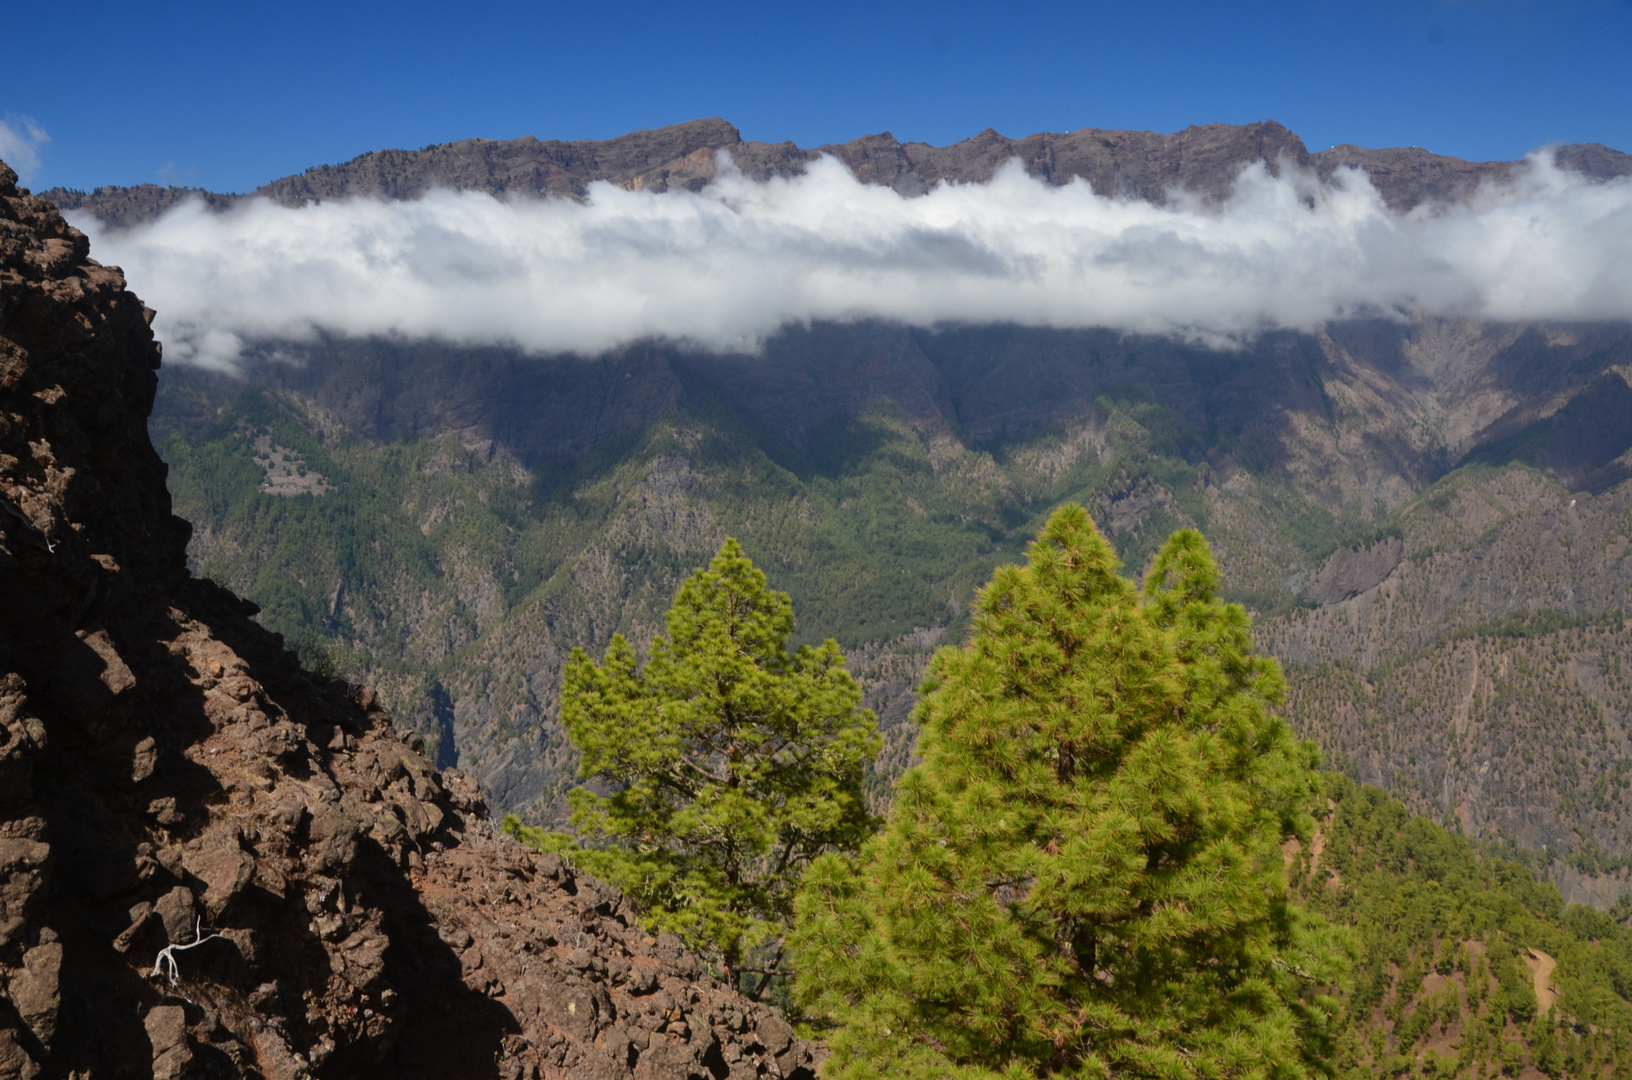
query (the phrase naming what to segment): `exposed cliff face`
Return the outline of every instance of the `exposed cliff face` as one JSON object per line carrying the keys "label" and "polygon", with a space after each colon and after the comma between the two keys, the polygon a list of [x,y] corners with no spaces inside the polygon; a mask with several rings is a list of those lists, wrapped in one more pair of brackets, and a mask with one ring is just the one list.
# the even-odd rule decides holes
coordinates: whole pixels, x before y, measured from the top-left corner
{"label": "exposed cliff face", "polygon": [[[842,160],[862,182],[888,186],[905,195],[921,195],[937,182],[985,182],[1010,160],[1018,160],[1030,174],[1059,185],[1081,177],[1102,195],[1164,202],[1174,188],[1212,199],[1227,196],[1242,167],[1260,160],[1277,174],[1283,162],[1311,170],[1326,180],[1342,165],[1367,172],[1389,206],[1402,211],[1424,202],[1457,200],[1470,194],[1481,180],[1507,177],[1515,163],[1462,161],[1413,147],[1375,150],[1344,145],[1312,155],[1296,135],[1272,120],[1245,125],[1206,124],[1171,134],[1089,128],[1010,139],[991,130],[946,147],[897,140],[887,132],[811,149],[743,140],[736,128],[722,120],[709,118],[599,141],[468,139],[417,150],[383,150],[274,181],[245,196],[151,186],[100,188],[91,193],[55,189],[43,193],[64,208],[89,211],[110,226],[123,227],[151,219],[182,200],[197,196],[213,209],[226,209],[242,198],[262,196],[287,206],[351,196],[415,198],[436,187],[510,194],[584,196],[590,183],[603,181],[634,189],[702,188],[718,173],[717,153],[724,151],[744,174],[759,179],[797,174],[824,153]],[[1556,161],[1599,180],[1632,173],[1632,156],[1592,143],[1557,148]]]}
{"label": "exposed cliff face", "polygon": [[814,1055],[777,1013],[726,992],[671,940],[646,937],[620,895],[494,833],[472,781],[431,767],[418,737],[398,734],[373,692],[308,677],[276,636],[250,619],[255,607],[184,570],[187,526],[171,516],[163,465],[145,434],[160,351],[120,273],[90,261],[84,236],[65,225],[53,206],[16,188],[16,175],[0,164],[0,1077],[619,1077],[809,1076]]}

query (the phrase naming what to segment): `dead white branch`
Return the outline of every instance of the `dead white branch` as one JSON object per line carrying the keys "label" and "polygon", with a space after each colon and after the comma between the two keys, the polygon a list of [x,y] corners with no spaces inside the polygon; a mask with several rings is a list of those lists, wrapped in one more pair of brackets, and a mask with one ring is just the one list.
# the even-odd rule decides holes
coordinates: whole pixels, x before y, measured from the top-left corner
{"label": "dead white branch", "polygon": [[149,977],[156,977],[167,973],[171,987],[175,987],[179,979],[179,968],[175,957],[176,953],[193,948],[220,935],[213,932],[209,936],[202,935],[201,918],[195,920],[195,940],[187,944],[170,944],[160,951],[156,959],[154,967]]}

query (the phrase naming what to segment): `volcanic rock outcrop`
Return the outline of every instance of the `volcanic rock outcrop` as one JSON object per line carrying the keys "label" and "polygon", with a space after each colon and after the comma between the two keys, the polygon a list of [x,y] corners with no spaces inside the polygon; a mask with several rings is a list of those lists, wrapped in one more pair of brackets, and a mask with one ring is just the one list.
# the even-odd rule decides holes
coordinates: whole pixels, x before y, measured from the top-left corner
{"label": "volcanic rock outcrop", "polygon": [[165,471],[145,432],[161,356],[146,311],[117,270],[90,260],[87,240],[0,163],[0,1078],[237,1077],[810,1077],[816,1054],[775,1010],[743,999],[708,977],[676,940],[645,935],[622,895],[496,833],[472,781],[429,766],[419,736],[398,734],[373,691],[306,674],[279,638],[252,621],[253,606],[184,569],[189,526],[171,515]]}

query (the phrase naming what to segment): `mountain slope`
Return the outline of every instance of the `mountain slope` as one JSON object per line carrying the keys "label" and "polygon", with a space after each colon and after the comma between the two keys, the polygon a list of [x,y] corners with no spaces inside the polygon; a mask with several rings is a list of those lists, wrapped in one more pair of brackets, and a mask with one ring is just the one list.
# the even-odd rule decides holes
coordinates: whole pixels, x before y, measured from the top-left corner
{"label": "mountain slope", "polygon": [[[249,592],[284,633],[321,632],[453,761],[471,769],[500,807],[540,819],[557,815],[574,763],[553,719],[560,665],[573,645],[600,648],[614,630],[648,637],[681,576],[731,533],[792,597],[806,637],[835,636],[876,663],[900,762],[909,743],[903,663],[949,629],[997,560],[1015,557],[1038,517],[1066,498],[1085,501],[1134,568],[1173,527],[1199,525],[1218,548],[1230,589],[1260,612],[1261,641],[1296,667],[1293,720],[1357,762],[1357,732],[1331,730],[1331,702],[1298,680],[1328,663],[1366,671],[1518,610],[1600,616],[1623,604],[1621,548],[1554,559],[1529,570],[1532,548],[1567,492],[1502,446],[1578,401],[1594,401],[1632,349],[1626,327],[1524,328],[1423,321],[1413,326],[1334,324],[1317,335],[1267,335],[1253,349],[1227,353],[1107,333],[988,328],[928,333],[881,325],[819,326],[779,334],[760,357],[707,356],[651,344],[591,362],[424,345],[339,341],[314,351],[305,366],[264,363],[243,383],[182,368],[168,374],[153,423],[182,511],[201,524],[191,554],[202,570]],[[334,488],[320,497],[268,492],[262,444],[281,447]],[[1615,535],[1619,485],[1580,502],[1591,523],[1575,551],[1597,551]],[[1411,750],[1403,736],[1363,775],[1378,781],[1400,776]],[[1587,837],[1559,818],[1523,836],[1573,847]],[[1379,597],[1401,588],[1420,598],[1394,604],[1367,630]],[[1591,834],[1608,851],[1632,841],[1617,826]],[[1490,784],[1476,811],[1514,793]],[[1370,534],[1385,539],[1351,553],[1345,542]],[[1508,540],[1478,539],[1510,517]],[[1438,479],[1464,458],[1483,466]],[[1478,824],[1514,828],[1508,819],[1476,815]]]}
{"label": "mountain slope", "polygon": [[1375,788],[1362,788],[1336,776],[1328,788],[1330,809],[1308,847],[1289,845],[1286,855],[1294,890],[1306,905],[1353,930],[1357,954],[1352,986],[1332,1019],[1329,1057],[1335,1074],[1353,1077],[1435,1076],[1440,1077],[1616,1077],[1626,1072],[1632,1019],[1632,932],[1603,913],[1562,903],[1557,891],[1533,877],[1528,867],[1495,855],[1417,816]]}
{"label": "mountain slope", "polygon": [[1499,832],[1527,846],[1632,853],[1632,808],[1623,800],[1624,777],[1632,766],[1627,724],[1632,721],[1632,557],[1632,484],[1623,483],[1599,495],[1572,493],[1542,472],[1514,465],[1503,469],[1471,468],[1449,476],[1393,517],[1387,538],[1337,551],[1316,570],[1309,588],[1327,602],[1261,622],[1258,639],[1289,662],[1290,712],[1352,776],[1388,787],[1419,812],[1451,820],[1475,835]]}

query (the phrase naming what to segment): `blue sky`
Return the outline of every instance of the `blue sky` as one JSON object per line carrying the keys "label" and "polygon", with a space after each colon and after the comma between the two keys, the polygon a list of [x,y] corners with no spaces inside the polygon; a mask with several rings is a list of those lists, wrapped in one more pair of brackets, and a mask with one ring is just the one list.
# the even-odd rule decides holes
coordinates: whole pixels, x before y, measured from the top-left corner
{"label": "blue sky", "polygon": [[4,1],[5,61],[0,70],[0,136],[35,188],[154,182],[243,191],[282,175],[383,147],[413,147],[467,137],[600,138],[703,116],[724,116],[749,138],[814,145],[889,129],[898,137],[944,145],[991,127],[1012,136],[1092,126],[1172,131],[1193,123],[1279,120],[1317,150],[1333,144],[1416,145],[1467,158],[1513,158],[1548,142],[1599,142],[1632,151],[1632,0],[1292,0],[1261,4],[1084,2],[747,4],[743,3],[130,3]]}

